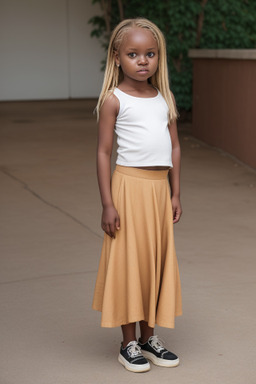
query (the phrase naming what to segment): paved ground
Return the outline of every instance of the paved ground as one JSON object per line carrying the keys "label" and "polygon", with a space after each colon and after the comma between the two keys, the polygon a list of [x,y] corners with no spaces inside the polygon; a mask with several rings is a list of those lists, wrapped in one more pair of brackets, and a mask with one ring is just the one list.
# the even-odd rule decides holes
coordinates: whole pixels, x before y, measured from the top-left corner
{"label": "paved ground", "polygon": [[100,324],[100,313],[90,310],[102,239],[100,224],[101,211],[95,171],[96,124],[92,115],[93,101],[58,101],[60,102],[0,103],[1,125],[0,177],[1,219],[0,223],[1,241],[0,297],[1,303],[1,319],[0,384],[89,384],[142,383],[213,384],[254,384],[256,379],[255,362],[256,307],[255,302],[256,232],[256,173],[228,156],[193,139],[185,127],[181,127],[180,134],[182,149],[182,200],[184,213],[181,222],[175,226],[176,243],[182,282],[184,316],[177,318],[175,331],[157,327],[157,333],[166,340],[166,344],[181,357],[181,365],[174,369],[153,367],[148,374],[135,374],[125,371],[116,360],[121,339],[120,329],[101,329]]}

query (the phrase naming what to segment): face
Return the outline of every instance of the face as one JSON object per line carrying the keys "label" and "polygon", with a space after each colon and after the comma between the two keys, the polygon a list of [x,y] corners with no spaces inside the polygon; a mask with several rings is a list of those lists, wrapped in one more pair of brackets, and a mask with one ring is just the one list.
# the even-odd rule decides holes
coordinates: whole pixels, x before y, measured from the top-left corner
{"label": "face", "polygon": [[124,81],[129,79],[136,82],[145,82],[157,71],[158,65],[158,48],[156,40],[155,40],[151,31],[147,29],[143,28],[138,28],[136,27],[129,30],[124,37],[119,49],[115,56],[116,64],[121,66],[124,76]]}

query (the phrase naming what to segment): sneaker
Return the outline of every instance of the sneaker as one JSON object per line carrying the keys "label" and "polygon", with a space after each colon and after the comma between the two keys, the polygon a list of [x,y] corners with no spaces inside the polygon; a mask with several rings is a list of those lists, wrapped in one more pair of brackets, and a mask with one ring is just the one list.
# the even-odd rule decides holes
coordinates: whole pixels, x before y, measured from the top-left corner
{"label": "sneaker", "polygon": [[142,344],[139,341],[139,346],[141,347],[142,353],[146,358],[152,361],[152,363],[158,366],[167,367],[174,367],[178,365],[179,365],[179,358],[174,354],[166,349],[163,345],[163,341],[160,340],[158,336],[154,335],[156,336],[151,336],[146,343]]}
{"label": "sneaker", "polygon": [[150,370],[150,365],[146,358],[142,355],[141,350],[139,346],[137,341],[132,341],[128,343],[128,345],[124,348],[122,348],[122,343],[121,345],[120,352],[118,357],[118,361],[128,370],[134,372],[145,372]]}

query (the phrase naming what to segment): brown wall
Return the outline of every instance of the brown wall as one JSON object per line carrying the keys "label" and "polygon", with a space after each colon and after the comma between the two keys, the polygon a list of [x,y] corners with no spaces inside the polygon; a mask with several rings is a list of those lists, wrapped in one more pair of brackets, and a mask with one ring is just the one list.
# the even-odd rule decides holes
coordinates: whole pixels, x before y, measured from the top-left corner
{"label": "brown wall", "polygon": [[199,139],[209,144],[220,148],[235,156],[252,167],[256,168],[256,60],[205,59],[199,58],[193,60],[194,64],[193,95],[193,135]]}

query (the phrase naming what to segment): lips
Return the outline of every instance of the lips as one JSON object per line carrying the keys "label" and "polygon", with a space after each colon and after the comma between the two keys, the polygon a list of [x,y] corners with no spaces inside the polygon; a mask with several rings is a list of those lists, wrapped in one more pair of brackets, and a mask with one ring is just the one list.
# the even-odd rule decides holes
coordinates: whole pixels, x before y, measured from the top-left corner
{"label": "lips", "polygon": [[140,72],[144,73],[148,72],[148,69],[141,69],[138,71],[137,72],[141,73]]}

